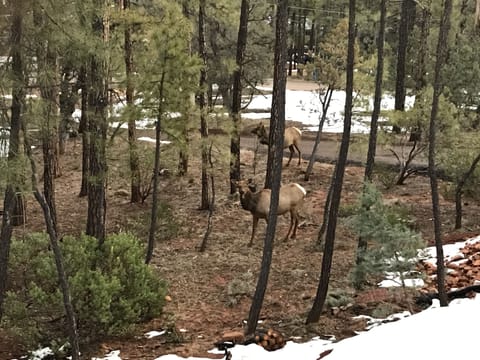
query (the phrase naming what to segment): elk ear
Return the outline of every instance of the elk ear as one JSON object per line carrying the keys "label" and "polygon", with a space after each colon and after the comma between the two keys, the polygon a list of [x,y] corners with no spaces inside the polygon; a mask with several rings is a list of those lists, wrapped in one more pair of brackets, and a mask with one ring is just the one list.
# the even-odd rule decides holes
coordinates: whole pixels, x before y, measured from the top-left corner
{"label": "elk ear", "polygon": [[247,185],[251,192],[256,192],[257,190],[257,186],[253,180],[253,179],[250,178],[249,180],[248,178]]}

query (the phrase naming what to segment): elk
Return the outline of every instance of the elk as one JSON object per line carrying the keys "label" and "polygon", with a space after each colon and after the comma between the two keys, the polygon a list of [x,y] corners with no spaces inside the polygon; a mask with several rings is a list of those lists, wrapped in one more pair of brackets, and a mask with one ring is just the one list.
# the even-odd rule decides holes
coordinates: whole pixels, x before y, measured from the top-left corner
{"label": "elk", "polygon": [[[244,210],[250,211],[253,217],[253,224],[251,238],[248,246],[252,246],[253,241],[259,219],[265,219],[268,223],[268,216],[270,208],[271,189],[263,189],[257,192],[255,186],[251,180],[240,180],[233,182],[240,195],[240,199],[241,205]],[[295,239],[299,218],[299,211],[304,201],[306,195],[306,191],[303,187],[296,183],[291,183],[280,187],[277,214],[280,215],[290,212],[290,226],[287,234],[285,240],[289,238],[290,233],[293,232],[290,238]]]}
{"label": "elk", "polygon": [[[295,127],[291,126],[286,128],[284,134],[284,148],[289,148],[290,152],[290,156],[288,162],[286,166],[290,165],[295,149],[299,153],[298,164],[299,166],[301,163],[301,152],[299,146],[301,142],[301,138],[302,134],[301,130]],[[264,125],[261,124],[251,131],[251,132],[257,136],[261,144],[269,145],[269,135]]]}

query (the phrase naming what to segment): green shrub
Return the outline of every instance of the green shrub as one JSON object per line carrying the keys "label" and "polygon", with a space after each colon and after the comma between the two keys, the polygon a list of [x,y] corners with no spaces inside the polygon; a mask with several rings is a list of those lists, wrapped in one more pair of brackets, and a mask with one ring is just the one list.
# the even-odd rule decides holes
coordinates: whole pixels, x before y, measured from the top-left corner
{"label": "green shrub", "polygon": [[398,207],[385,205],[380,192],[371,184],[367,184],[359,199],[358,212],[348,219],[347,223],[356,234],[369,242],[368,250],[360,254],[363,261],[356,265],[352,273],[352,280],[356,289],[361,288],[366,279],[370,276],[375,277],[388,272],[398,273],[403,284],[403,276],[416,267],[414,259],[418,257],[419,249],[423,249],[426,244],[419,234],[411,229],[411,223],[405,207]]}
{"label": "green shrub", "polygon": [[[119,335],[128,332],[138,323],[159,315],[164,304],[166,286],[144,262],[144,250],[139,241],[129,234],[119,234],[108,237],[100,250],[97,240],[87,236],[75,237],[64,237],[61,244],[72,300],[77,317],[79,332],[83,340],[110,335]],[[52,253],[49,249],[48,239],[46,234],[31,234],[25,241],[13,241],[11,252],[11,288],[6,299],[5,314],[6,328],[15,332],[28,344],[42,343],[65,337],[65,323],[63,303],[58,284],[56,269]]]}

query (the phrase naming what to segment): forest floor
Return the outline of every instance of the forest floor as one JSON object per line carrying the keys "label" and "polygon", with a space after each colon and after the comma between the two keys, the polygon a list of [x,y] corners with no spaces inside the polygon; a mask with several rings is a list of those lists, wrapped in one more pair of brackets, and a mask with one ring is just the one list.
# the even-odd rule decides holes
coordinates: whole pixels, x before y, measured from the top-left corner
{"label": "forest floor", "polygon": [[[205,253],[197,251],[206,230],[208,212],[198,210],[200,202],[200,162],[193,153],[188,175],[180,178],[173,175],[162,177],[160,185],[160,198],[169,210],[164,212],[154,254],[153,265],[161,278],[167,281],[171,300],[166,303],[163,316],[139,327],[134,334],[121,338],[103,339],[101,343],[93,344],[86,353],[100,357],[112,350],[120,350],[121,359],[154,359],[162,354],[175,353],[184,356],[213,356],[206,353],[224,332],[233,330],[242,331],[249,309],[256,283],[261,259],[265,222],[261,221],[252,247],[248,247],[252,223],[251,215],[240,207],[238,197],[229,195],[228,171],[218,170],[216,174],[216,198],[212,221],[212,229]],[[316,244],[326,194],[334,166],[326,162],[316,162],[310,182],[303,179],[307,164],[306,155],[299,167],[292,159],[292,166],[283,168],[282,183],[296,181],[307,189],[307,200],[301,212],[301,223],[295,240],[280,241],[287,230],[289,220],[287,216],[279,218],[270,277],[261,315],[263,327],[272,327],[280,331],[289,339],[305,341],[314,336],[334,336],[338,339],[353,336],[355,331],[363,328],[364,323],[351,320],[355,314],[385,315],[407,309],[414,309],[413,295],[374,287],[356,294],[349,283],[349,275],[355,259],[356,239],[340,218],[337,230],[330,286],[330,292],[347,296],[352,306],[345,310],[333,311],[327,306],[318,324],[306,327],[304,323],[316,293],[323,254]],[[107,219],[108,232],[131,231],[146,240],[150,210],[150,198],[143,204],[130,204],[128,196],[128,179],[119,163],[125,160],[125,150],[110,151],[110,177],[108,182]],[[62,175],[56,180],[56,198],[60,233],[79,235],[85,228],[87,198],[78,198],[81,176],[81,144],[74,145],[72,140],[62,161]],[[424,176],[412,176],[404,186],[386,187],[382,185],[390,175],[385,172],[378,172],[376,180],[386,199],[398,204],[411,216],[412,226],[431,244],[433,237],[429,179]],[[479,206],[473,201],[464,204],[464,230],[453,233],[454,205],[450,199],[442,197],[441,202],[444,238],[459,237],[480,232],[478,220]],[[361,189],[364,169],[352,162],[346,171],[342,196],[341,213],[348,213],[349,206],[354,204]],[[20,238],[27,232],[44,230],[44,223],[40,209],[32,197],[27,204],[27,225],[15,229],[15,237]],[[24,352],[14,341],[0,332],[0,360],[7,360]],[[253,152],[245,144],[242,148],[242,172],[245,177],[253,177]],[[338,135],[326,135],[322,147],[324,156],[334,158],[338,144]],[[261,148],[255,170],[257,183],[262,185],[266,162],[266,150]],[[148,330],[169,330],[169,334],[148,339],[144,335]],[[351,156],[363,149],[351,147]],[[445,189],[445,183],[441,182],[440,188]]]}

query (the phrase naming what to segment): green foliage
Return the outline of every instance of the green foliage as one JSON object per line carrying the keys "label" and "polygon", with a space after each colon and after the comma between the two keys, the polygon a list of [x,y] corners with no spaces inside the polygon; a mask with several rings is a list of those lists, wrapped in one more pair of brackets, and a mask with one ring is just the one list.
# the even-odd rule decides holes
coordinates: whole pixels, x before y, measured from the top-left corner
{"label": "green foliage", "polygon": [[[99,249],[97,240],[87,236],[75,237],[64,237],[61,245],[73,303],[77,316],[79,332],[84,340],[110,335],[119,335],[130,331],[137,323],[159,315],[163,307],[166,290],[165,283],[158,278],[144,262],[144,249],[133,236],[126,234],[117,234],[107,238],[103,248]],[[46,234],[32,234],[24,241],[16,241],[12,242],[11,271],[14,275],[6,301],[5,314],[6,328],[15,333],[27,344],[47,343],[52,340],[66,337],[63,303],[57,280],[56,268]]]}
{"label": "green foliage", "polygon": [[354,284],[358,289],[367,277],[380,275],[386,272],[394,272],[399,273],[401,277],[416,265],[411,261],[417,257],[419,249],[424,248],[425,244],[420,235],[411,230],[409,226],[410,220],[406,211],[400,211],[395,207],[385,205],[380,192],[371,184],[365,184],[364,192],[360,196],[357,212],[346,221],[356,234],[369,242],[369,248],[361,255],[363,260],[361,264],[355,267],[352,274]]}
{"label": "green foliage", "polygon": [[345,306],[351,303],[352,303],[352,294],[344,290],[333,289],[328,292],[328,295],[326,301],[327,306],[332,307],[338,307]]}
{"label": "green foliage", "polygon": [[[438,153],[439,165],[446,174],[453,181],[444,188],[447,196],[453,194],[454,188],[459,182],[471,166],[475,157],[479,154],[480,140],[476,132],[463,132],[457,136],[452,137],[450,148],[442,148],[438,149]],[[475,170],[464,185],[462,193],[472,198],[480,199],[480,194],[478,186],[480,179],[480,168],[477,166]]]}

